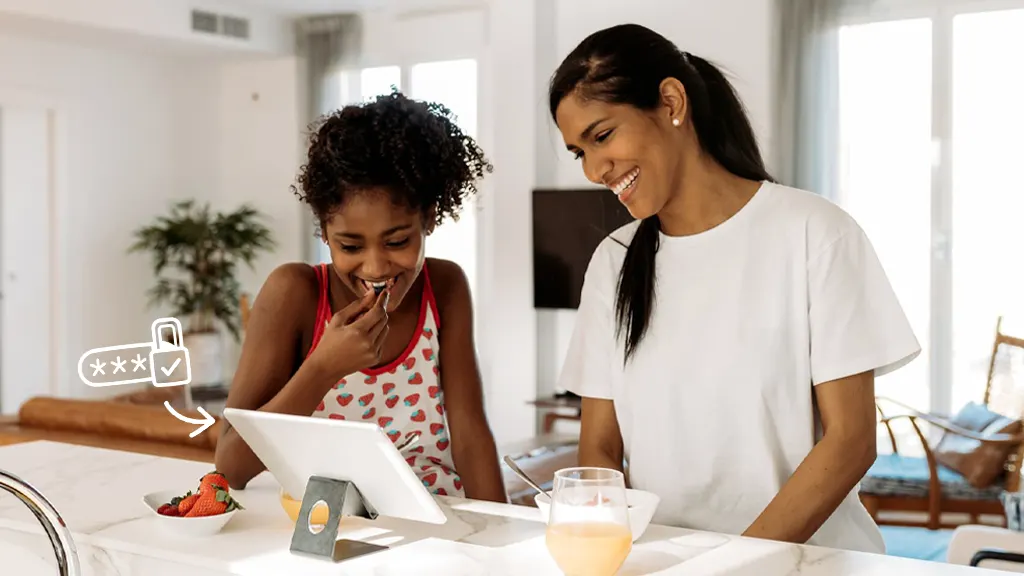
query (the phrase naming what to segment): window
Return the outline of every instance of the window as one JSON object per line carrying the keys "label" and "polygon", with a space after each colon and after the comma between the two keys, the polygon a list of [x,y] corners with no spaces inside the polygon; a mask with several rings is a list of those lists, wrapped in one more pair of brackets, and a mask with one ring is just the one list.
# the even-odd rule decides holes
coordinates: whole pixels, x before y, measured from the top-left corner
{"label": "window", "polygon": [[[460,128],[470,137],[477,137],[477,104],[477,62],[471,59],[456,60],[415,64],[411,69],[411,97],[417,99],[438,102],[450,109]],[[437,228],[427,239],[426,252],[428,256],[451,260],[459,264],[465,272],[469,282],[471,294],[476,295],[477,267],[477,202],[471,197],[464,205],[458,221],[447,221]]]}
{"label": "window", "polygon": [[[344,71],[339,74],[340,92],[341,101],[339,107],[354,103],[369,101],[379,95],[391,93],[393,87],[401,90],[401,74],[402,70],[400,66],[381,66],[354,70]],[[330,262],[330,250],[328,245],[318,238],[314,238],[316,249],[316,257],[319,262]]]}
{"label": "window", "polygon": [[392,87],[401,90],[401,68],[398,66],[383,66],[385,67],[367,68],[360,71],[360,89],[359,87],[360,100],[365,101],[370,100],[379,95],[388,94],[392,91]]}
{"label": "window", "polygon": [[[460,128],[468,135],[475,138],[478,131],[478,72],[476,59],[453,60],[419,63],[406,68],[411,86],[407,92],[412,99],[440,102],[450,109]],[[471,294],[476,295],[477,277],[477,202],[472,198],[464,205],[458,221],[446,221],[427,238],[426,256],[451,260],[459,264],[465,272],[469,282]],[[370,100],[378,95],[390,93],[393,86],[402,91],[403,66],[392,65],[343,72],[340,76],[342,105]],[[318,239],[314,239],[317,243],[317,254],[321,263],[330,261],[330,248]]]}
{"label": "window", "polygon": [[[1024,1],[951,0],[927,3],[902,3],[883,0],[877,3],[877,15],[843,27],[840,34],[840,196],[839,201],[863,225],[873,242],[926,353],[905,369],[879,380],[879,394],[897,398],[924,410],[954,412],[970,401],[982,401],[997,317],[1024,318],[1024,270],[1015,259],[1015,228],[1024,210],[1024,197],[1015,191],[1016,167],[1024,156],[1024,144],[1017,135],[1024,129],[1024,76],[1016,73],[1024,46]],[[1024,333],[1010,321],[1003,328],[1016,336]]]}
{"label": "window", "polygon": [[1018,337],[1024,334],[1011,320],[1020,318],[1024,309],[1024,270],[1018,258],[1019,235],[1016,231],[1024,214],[1024,195],[1020,193],[1018,169],[1024,157],[1024,144],[1019,137],[1024,130],[1024,77],[1019,60],[1024,51],[1024,9],[955,15],[952,25],[952,177],[949,191],[951,208],[952,320],[952,405],[954,410],[972,400],[981,402],[989,366],[997,316],[1007,314],[1009,322],[1002,329]]}

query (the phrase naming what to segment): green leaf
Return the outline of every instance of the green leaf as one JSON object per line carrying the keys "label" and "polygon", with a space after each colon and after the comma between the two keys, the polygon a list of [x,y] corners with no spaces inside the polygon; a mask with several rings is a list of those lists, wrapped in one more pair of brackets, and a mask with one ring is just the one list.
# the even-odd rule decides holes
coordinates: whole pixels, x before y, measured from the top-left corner
{"label": "green leaf", "polygon": [[277,247],[272,232],[262,221],[263,215],[247,203],[230,212],[212,212],[208,204],[200,206],[192,199],[172,203],[168,215],[158,216],[152,224],[137,229],[128,248],[128,253],[149,252],[156,282],[148,291],[149,307],[166,306],[175,317],[189,318],[188,331],[213,331],[218,323],[240,342],[240,303],[241,287],[236,275],[240,263],[252,269],[258,256]]}

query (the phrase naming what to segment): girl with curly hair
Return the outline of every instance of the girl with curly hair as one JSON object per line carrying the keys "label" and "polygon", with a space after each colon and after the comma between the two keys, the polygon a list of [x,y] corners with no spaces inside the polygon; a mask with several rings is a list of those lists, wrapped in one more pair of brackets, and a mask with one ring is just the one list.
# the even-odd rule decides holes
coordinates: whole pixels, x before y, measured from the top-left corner
{"label": "girl with curly hair", "polygon": [[[431,493],[505,502],[506,496],[492,433],[484,413],[481,379],[474,352],[472,299],[464,272],[455,262],[424,257],[426,236],[448,218],[455,219],[476,183],[491,167],[479,146],[459,129],[443,105],[414,101],[395,91],[365,104],[348,106],[322,119],[311,137],[307,162],[301,171],[295,192],[311,209],[319,225],[319,236],[330,249],[331,262],[313,266],[303,263],[284,264],[271,273],[254,303],[238,368],[227,403],[230,407],[377,423],[398,446],[418,434],[419,438],[402,454]],[[234,430],[226,428],[216,450],[216,465],[233,487],[241,488],[266,468]]]}

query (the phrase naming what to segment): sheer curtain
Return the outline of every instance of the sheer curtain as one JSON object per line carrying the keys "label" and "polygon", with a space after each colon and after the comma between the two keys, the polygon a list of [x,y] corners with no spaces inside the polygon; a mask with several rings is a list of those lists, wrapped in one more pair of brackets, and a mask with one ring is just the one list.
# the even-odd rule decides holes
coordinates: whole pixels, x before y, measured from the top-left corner
{"label": "sheer curtain", "polygon": [[776,176],[782,184],[812,191],[831,199],[836,199],[838,146],[838,30],[840,11],[859,0],[776,0],[777,25],[776,37],[775,108]]}
{"label": "sheer curtain", "polygon": [[[343,102],[341,70],[358,66],[361,55],[362,37],[362,22],[359,14],[343,14],[302,19],[297,22],[297,52],[305,61],[307,100],[305,113],[307,124],[311,124],[324,114],[341,106]],[[310,220],[307,225],[310,241],[307,245],[307,261],[317,263],[322,260],[321,248],[322,242],[314,235],[318,224]]]}

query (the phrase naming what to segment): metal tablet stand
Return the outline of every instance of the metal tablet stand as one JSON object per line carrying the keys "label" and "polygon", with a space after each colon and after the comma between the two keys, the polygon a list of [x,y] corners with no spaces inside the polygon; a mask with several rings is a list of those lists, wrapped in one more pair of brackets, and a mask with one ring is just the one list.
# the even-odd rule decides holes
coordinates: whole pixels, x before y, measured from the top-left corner
{"label": "metal tablet stand", "polygon": [[[364,518],[373,520],[378,517],[376,510],[365,500],[359,490],[352,482],[312,475],[308,480],[293,534],[290,547],[291,552],[329,560],[333,562],[339,562],[367,554],[388,549],[388,547],[353,540],[337,539],[341,519],[346,516]],[[310,520],[314,507],[322,503],[328,507],[328,521],[321,531],[315,532],[311,529]]]}

